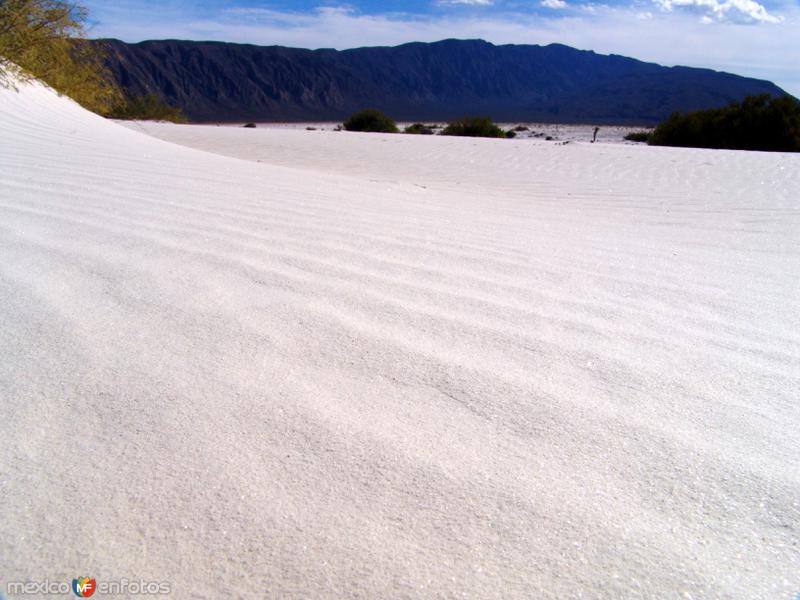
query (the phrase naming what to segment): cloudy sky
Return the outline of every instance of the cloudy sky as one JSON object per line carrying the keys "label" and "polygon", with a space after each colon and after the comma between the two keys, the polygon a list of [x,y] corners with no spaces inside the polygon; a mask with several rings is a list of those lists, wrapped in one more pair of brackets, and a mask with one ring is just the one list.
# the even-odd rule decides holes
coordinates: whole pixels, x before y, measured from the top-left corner
{"label": "cloudy sky", "polygon": [[606,2],[579,0],[352,0],[347,2],[304,0],[84,0],[92,19],[91,37],[114,37],[129,41],[171,38],[287,45],[308,48],[348,48],[370,45],[393,45],[411,41],[433,41],[446,38],[480,38],[496,43],[546,44],[557,42],[602,53],[616,53],[663,64],[707,67],[771,80],[800,98],[800,0],[610,0]]}

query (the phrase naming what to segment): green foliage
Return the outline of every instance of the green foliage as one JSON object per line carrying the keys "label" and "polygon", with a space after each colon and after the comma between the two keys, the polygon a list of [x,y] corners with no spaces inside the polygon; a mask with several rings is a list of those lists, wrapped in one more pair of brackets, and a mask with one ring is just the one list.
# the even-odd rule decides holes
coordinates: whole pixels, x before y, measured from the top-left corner
{"label": "green foliage", "polygon": [[[126,120],[147,120],[179,122],[186,122],[185,118],[179,109],[168,104],[156,94],[151,94],[142,96],[125,98],[123,102],[117,104],[105,115],[110,118]],[[249,124],[244,127],[251,125],[255,128],[255,124]]]}
{"label": "green foliage", "polygon": [[430,135],[434,134],[433,128],[424,124],[420,123],[416,123],[406,127],[403,133],[410,134]]}
{"label": "green foliage", "polygon": [[466,117],[450,122],[440,135],[476,137],[497,138],[504,138],[508,135],[487,117]]}
{"label": "green foliage", "polygon": [[628,141],[639,142],[648,142],[651,136],[651,132],[647,131],[635,131],[631,132],[624,136],[624,139]]}
{"label": "green foliage", "polygon": [[749,96],[740,103],[733,103],[724,108],[674,114],[655,129],[648,143],[653,145],[792,152],[800,152],[800,101],[787,96],[775,98],[765,95]]}
{"label": "green foliage", "polygon": [[113,106],[121,101],[122,95],[103,63],[103,48],[86,40],[84,27],[87,17],[86,9],[79,5],[62,0],[0,0],[0,85],[6,87],[13,86],[14,78],[20,82],[39,78],[57,91],[71,97],[88,109],[104,114]]}
{"label": "green foliage", "polygon": [[377,109],[366,109],[353,114],[343,125],[344,129],[348,131],[363,132],[398,133],[396,122]]}

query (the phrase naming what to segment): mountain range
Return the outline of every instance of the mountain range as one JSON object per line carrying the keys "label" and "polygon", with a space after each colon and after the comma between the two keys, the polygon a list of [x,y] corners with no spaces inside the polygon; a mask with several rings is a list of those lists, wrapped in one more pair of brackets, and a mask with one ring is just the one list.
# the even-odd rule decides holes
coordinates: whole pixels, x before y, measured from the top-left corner
{"label": "mountain range", "polygon": [[655,124],[673,112],[718,107],[752,94],[786,95],[782,89],[769,82],[706,69],[663,66],[617,55],[603,55],[558,44],[546,45],[496,45],[480,40],[447,40],[431,43],[411,43],[393,47],[374,47],[346,50],[322,49],[316,50],[228,43],[172,40],[148,41],[132,44],[116,40],[96,40],[107,48],[107,63],[118,83],[130,95],[156,94],[185,113],[193,122],[338,120],[361,108],[376,107],[398,120],[443,120],[468,114],[489,116],[498,121],[529,121],[637,124]]}

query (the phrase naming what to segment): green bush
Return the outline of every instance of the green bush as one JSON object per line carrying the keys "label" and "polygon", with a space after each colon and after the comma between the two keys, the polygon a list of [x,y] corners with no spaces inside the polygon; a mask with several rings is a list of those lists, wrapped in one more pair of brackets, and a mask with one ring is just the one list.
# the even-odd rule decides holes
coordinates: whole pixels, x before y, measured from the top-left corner
{"label": "green bush", "polygon": [[676,113],[656,127],[648,142],[653,145],[727,149],[800,152],[800,101],[788,96],[773,98],[766,94],[757,96],[749,96],[740,103],[733,103],[723,108],[684,113]]}
{"label": "green bush", "polygon": [[66,0],[0,0],[0,87],[14,87],[14,81],[42,80],[58,92],[69,96],[88,109],[103,114],[122,100],[122,95],[109,70],[103,63],[105,48],[86,39],[85,25],[88,21],[88,13],[82,5]]}
{"label": "green bush", "polygon": [[424,124],[420,123],[415,123],[415,124],[407,126],[404,131],[404,133],[409,134],[430,135],[434,134],[433,128]]}
{"label": "green bush", "polygon": [[624,139],[628,141],[639,142],[648,142],[651,136],[651,132],[645,131],[635,131],[631,132],[624,136]]}
{"label": "green bush", "polygon": [[125,98],[125,100],[118,104],[109,111],[106,116],[110,118],[126,120],[147,120],[181,122],[186,122],[185,118],[179,109],[168,104],[157,95],[152,94],[142,96]]}
{"label": "green bush", "polygon": [[343,124],[344,129],[348,131],[363,132],[398,133],[396,122],[377,109],[367,109],[358,112],[349,117]]}
{"label": "green bush", "polygon": [[466,117],[450,122],[440,135],[475,137],[498,138],[506,138],[508,134],[495,124],[487,117]]}

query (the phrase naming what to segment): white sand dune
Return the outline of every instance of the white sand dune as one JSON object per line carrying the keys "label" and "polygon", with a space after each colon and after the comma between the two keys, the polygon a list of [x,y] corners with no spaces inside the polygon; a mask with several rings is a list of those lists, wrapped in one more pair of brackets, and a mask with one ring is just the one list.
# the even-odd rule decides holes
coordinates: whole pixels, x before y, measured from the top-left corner
{"label": "white sand dune", "polygon": [[96,117],[39,86],[24,86],[19,93],[0,89],[0,567],[1,581],[68,581],[79,575],[171,582],[174,598],[418,598],[787,599],[800,588],[800,155],[374,135],[142,125],[151,134],[234,158],[168,143]]}

